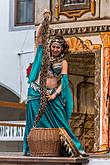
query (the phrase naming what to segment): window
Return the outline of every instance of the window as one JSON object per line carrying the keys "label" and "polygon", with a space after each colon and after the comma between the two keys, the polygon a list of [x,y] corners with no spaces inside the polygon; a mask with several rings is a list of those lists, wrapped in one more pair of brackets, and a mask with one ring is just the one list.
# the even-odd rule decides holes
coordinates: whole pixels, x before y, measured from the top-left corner
{"label": "window", "polygon": [[15,7],[15,26],[26,25],[32,25],[34,24],[34,20],[35,16],[34,17],[35,13],[35,8],[34,10],[35,4],[35,0],[16,0]]}

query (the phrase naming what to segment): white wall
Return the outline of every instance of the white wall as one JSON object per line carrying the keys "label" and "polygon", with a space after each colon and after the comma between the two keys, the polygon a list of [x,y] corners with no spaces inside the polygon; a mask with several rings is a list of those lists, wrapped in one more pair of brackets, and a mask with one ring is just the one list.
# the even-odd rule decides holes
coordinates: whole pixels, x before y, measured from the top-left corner
{"label": "white wall", "polygon": [[89,161],[89,163],[85,164],[82,165],[110,165],[110,158],[90,158]]}
{"label": "white wall", "polygon": [[[0,0],[0,84],[2,84],[11,90],[19,96],[20,96],[20,73],[19,58],[18,53],[25,52],[30,52],[34,50],[34,29],[27,30],[23,30],[9,31],[9,13],[11,9],[9,8],[10,4],[13,1],[9,0]],[[30,57],[31,59],[33,57],[33,53],[30,53],[29,57],[29,61],[25,63],[31,62],[30,61]],[[14,18],[15,17],[11,18],[14,19]],[[26,53],[25,56],[27,55]],[[23,76],[25,76],[24,74]]]}

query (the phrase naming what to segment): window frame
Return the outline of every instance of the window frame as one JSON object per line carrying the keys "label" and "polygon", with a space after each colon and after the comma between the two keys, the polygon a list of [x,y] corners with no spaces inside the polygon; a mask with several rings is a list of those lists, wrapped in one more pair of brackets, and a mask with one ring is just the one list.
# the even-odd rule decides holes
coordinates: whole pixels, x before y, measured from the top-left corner
{"label": "window frame", "polygon": [[33,10],[32,15],[33,21],[31,22],[21,22],[23,23],[19,22],[18,21],[18,10],[19,4],[19,0],[15,0],[14,13],[15,13],[14,16],[14,26],[20,26],[33,25],[35,24],[35,0],[33,0],[33,4],[32,7],[33,5]]}

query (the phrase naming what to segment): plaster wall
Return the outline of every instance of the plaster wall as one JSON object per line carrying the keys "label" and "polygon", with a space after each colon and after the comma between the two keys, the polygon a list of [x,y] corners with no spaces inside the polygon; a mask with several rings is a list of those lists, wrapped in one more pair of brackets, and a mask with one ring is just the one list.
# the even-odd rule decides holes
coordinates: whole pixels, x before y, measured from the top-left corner
{"label": "plaster wall", "polygon": [[37,24],[41,23],[42,18],[43,20],[42,13],[45,8],[46,9],[50,9],[50,1],[48,0],[38,0],[36,1],[35,2],[35,23]]}
{"label": "plaster wall", "polygon": [[41,0],[37,0],[36,2],[36,6],[35,10],[36,8],[35,14],[36,12],[36,24],[40,23],[40,22],[42,18],[42,14],[41,14],[43,10],[44,9],[46,8],[51,10],[52,16],[52,22],[56,24],[58,24],[64,22],[80,22],[78,23],[82,22],[83,23],[85,21],[92,21],[105,19],[103,20],[109,20],[110,18],[109,12],[110,4],[110,0],[105,1],[103,0],[95,0],[95,4],[94,9],[95,10],[94,14],[91,13],[91,9],[90,11],[85,13],[80,17],[79,15],[75,21],[74,15],[73,18],[68,18],[64,15],[60,15],[60,16],[59,20],[56,20],[55,17],[55,5],[56,5],[58,1],[56,0],[49,1],[47,0],[44,1],[42,0],[43,3],[41,3]]}
{"label": "plaster wall", "polygon": [[[12,0],[8,0],[4,1],[5,0],[0,0],[0,41],[0,85],[4,85],[3,86],[8,88],[9,89],[19,97],[20,97],[21,84],[20,79],[21,73],[20,58],[18,55],[18,53],[30,52],[32,53],[28,53],[23,56],[27,57],[27,54],[28,54],[29,57],[35,56],[33,55],[34,45],[34,29],[35,28],[31,29],[22,30],[23,26],[19,31],[19,29],[15,31],[15,30],[10,31],[10,21],[9,23],[10,17],[10,12],[14,9],[9,7],[11,7],[10,3],[11,4],[13,2]],[[11,15],[11,19],[15,20],[14,19],[14,15]],[[27,63],[27,59],[25,65],[30,61],[30,58],[27,58],[29,60]],[[21,59],[23,58],[22,56]],[[24,76],[26,75],[21,75]],[[25,80],[26,82],[26,79]]]}

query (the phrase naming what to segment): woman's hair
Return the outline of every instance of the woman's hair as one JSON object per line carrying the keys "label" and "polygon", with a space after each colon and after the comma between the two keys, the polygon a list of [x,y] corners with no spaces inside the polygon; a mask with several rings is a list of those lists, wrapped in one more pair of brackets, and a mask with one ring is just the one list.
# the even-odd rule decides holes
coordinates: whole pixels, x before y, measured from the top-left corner
{"label": "woman's hair", "polygon": [[54,36],[50,41],[50,46],[51,46],[53,42],[57,42],[61,44],[62,48],[63,48],[62,53],[62,54],[66,55],[64,54],[68,53],[69,47],[67,43],[63,37],[64,36],[56,35],[58,36]]}

